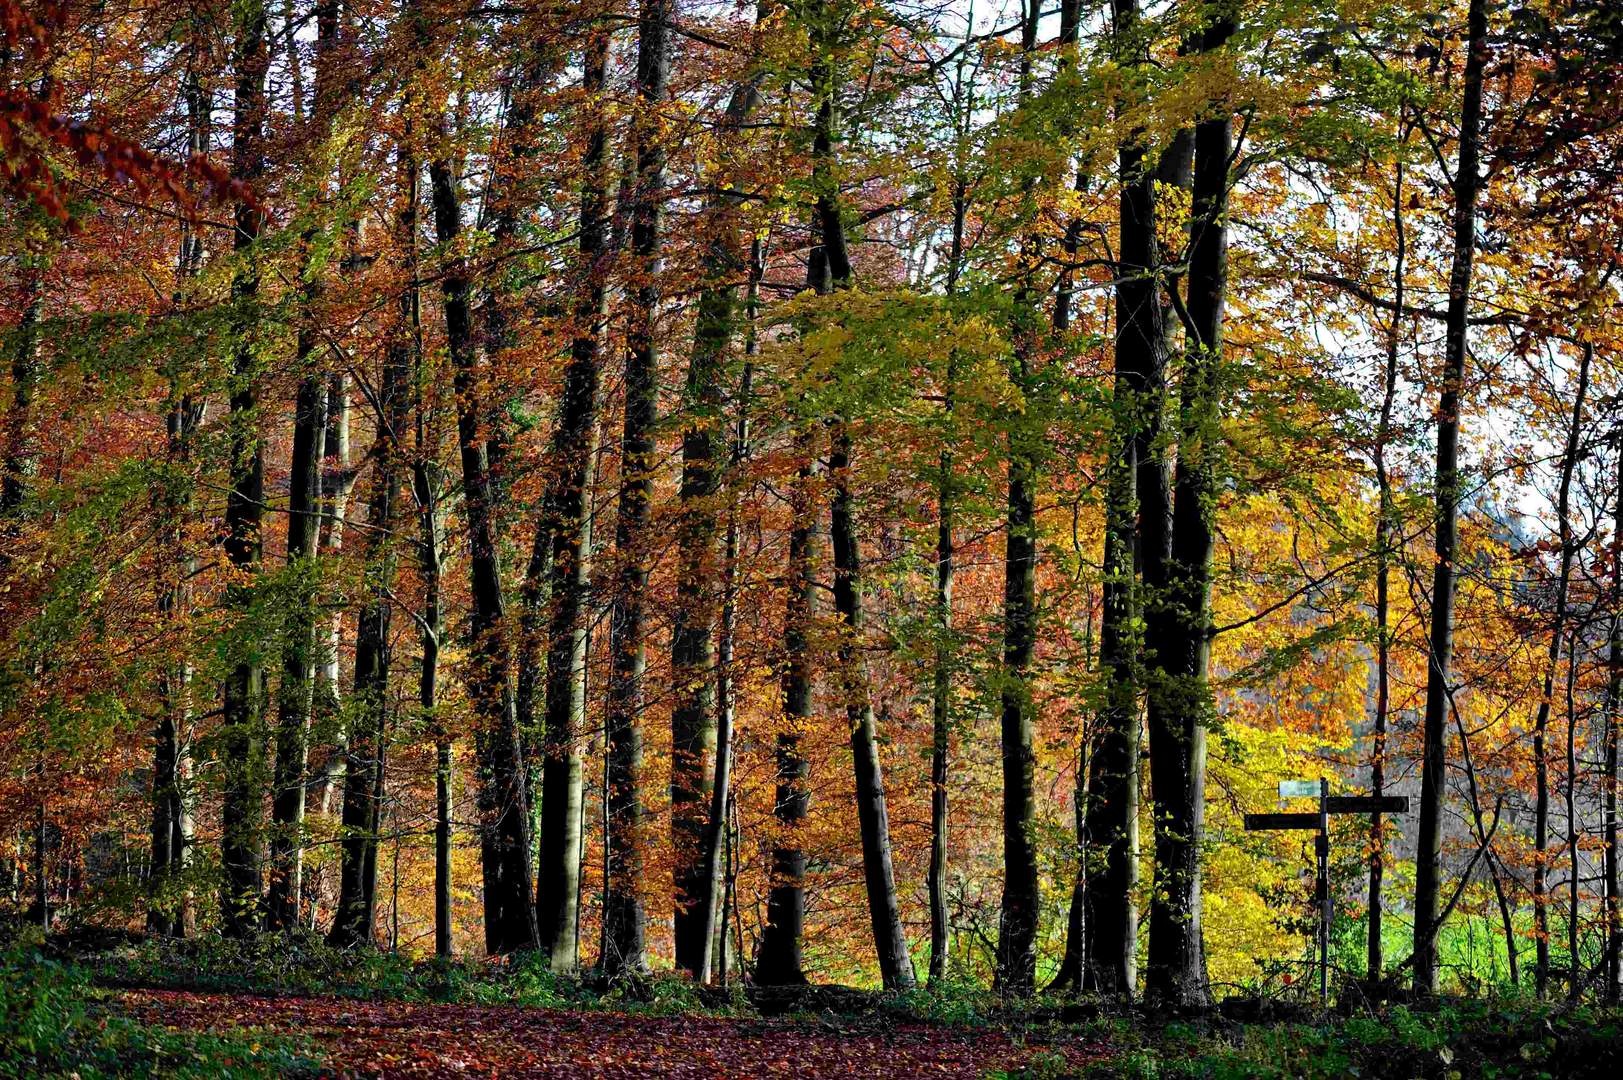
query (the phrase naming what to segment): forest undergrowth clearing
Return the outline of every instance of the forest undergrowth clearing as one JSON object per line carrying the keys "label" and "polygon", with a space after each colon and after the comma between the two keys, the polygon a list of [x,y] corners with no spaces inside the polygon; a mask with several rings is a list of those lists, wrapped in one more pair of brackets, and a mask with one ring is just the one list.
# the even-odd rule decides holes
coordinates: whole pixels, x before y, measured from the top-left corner
{"label": "forest undergrowth clearing", "polygon": [[984,1077],[1036,1068],[1078,1075],[1107,1054],[1104,1045],[1058,1034],[1040,1039],[1005,1030],[940,1024],[879,1022],[841,1017],[815,1020],[734,1018],[703,1015],[656,1016],[598,1011],[587,1012],[515,1006],[356,1001],[348,998],[284,997],[163,990],[125,990],[113,999],[118,1009],[140,1023],[179,1030],[222,1032],[243,1026],[307,1040],[321,1049],[324,1075],[410,1077],[432,1076],[749,1078],[756,1077]]}

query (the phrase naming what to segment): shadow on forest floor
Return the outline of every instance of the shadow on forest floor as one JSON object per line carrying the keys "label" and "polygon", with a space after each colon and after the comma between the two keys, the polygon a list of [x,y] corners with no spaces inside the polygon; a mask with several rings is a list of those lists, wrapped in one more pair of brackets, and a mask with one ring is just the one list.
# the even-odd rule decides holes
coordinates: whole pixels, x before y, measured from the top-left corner
{"label": "shadow on forest floor", "polygon": [[1325,1014],[1294,1000],[1232,997],[1206,1013],[1178,1016],[1054,996],[1014,1004],[977,987],[954,986],[892,995],[832,985],[780,991],[699,988],[669,975],[613,985],[592,978],[560,979],[534,958],[414,962],[374,950],[334,951],[313,938],[176,942],[103,935],[22,942],[0,953],[0,1076],[269,1076],[294,1074],[376,1076],[590,1076],[758,1077],[784,1076],[959,1077],[1055,1080],[1072,1077],[1173,1078],[1392,1078],[1614,1077],[1623,1074],[1623,1014],[1614,1009],[1504,997],[1380,1003]]}

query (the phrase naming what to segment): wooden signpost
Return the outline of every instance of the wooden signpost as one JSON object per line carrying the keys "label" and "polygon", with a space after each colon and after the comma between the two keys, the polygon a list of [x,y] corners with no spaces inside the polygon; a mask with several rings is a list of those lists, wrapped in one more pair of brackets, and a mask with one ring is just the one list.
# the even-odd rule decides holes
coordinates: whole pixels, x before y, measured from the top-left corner
{"label": "wooden signpost", "polygon": [[1315,903],[1318,916],[1317,941],[1319,968],[1319,997],[1321,1006],[1327,1001],[1328,956],[1332,915],[1329,881],[1329,816],[1333,814],[1387,814],[1408,813],[1408,796],[1330,796],[1328,780],[1322,777],[1317,780],[1281,781],[1279,788],[1280,799],[1318,797],[1319,804],[1317,812],[1258,813],[1245,815],[1246,831],[1297,830],[1316,830],[1316,880]]}

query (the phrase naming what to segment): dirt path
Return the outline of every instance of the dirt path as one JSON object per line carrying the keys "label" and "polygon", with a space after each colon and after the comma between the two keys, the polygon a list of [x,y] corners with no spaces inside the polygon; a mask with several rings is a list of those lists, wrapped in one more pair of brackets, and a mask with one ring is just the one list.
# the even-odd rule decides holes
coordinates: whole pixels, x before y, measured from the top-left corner
{"label": "dirt path", "polygon": [[141,990],[119,995],[123,1010],[145,1022],[194,1031],[251,1027],[307,1037],[323,1050],[331,1075],[367,1077],[651,1077],[696,1078],[824,1077],[843,1078],[979,1077],[1019,1068],[1040,1053],[1056,1066],[1056,1054],[1077,1069],[1100,1056],[1100,1047],[1071,1040],[1021,1045],[1004,1032],[920,1024],[818,1023],[691,1016],[654,1017],[601,1012],[570,1012],[509,1007],[384,1003],[324,998],[283,998]]}

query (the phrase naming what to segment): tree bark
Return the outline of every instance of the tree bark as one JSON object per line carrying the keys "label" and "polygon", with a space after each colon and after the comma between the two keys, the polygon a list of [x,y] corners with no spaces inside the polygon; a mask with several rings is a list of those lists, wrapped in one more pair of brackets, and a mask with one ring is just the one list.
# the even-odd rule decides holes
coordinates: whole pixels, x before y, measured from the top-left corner
{"label": "tree bark", "polygon": [[[683,460],[679,493],[677,605],[672,633],[671,654],[673,690],[671,784],[675,959],[677,967],[704,980],[715,933],[717,889],[720,882],[720,845],[711,842],[717,812],[713,786],[727,768],[720,759],[718,720],[720,674],[714,641],[717,606],[714,587],[721,474],[717,459],[724,445],[724,385],[729,351],[737,331],[739,279],[745,268],[738,197],[729,191],[710,198],[705,217],[706,244],[684,403]],[[760,101],[758,73],[735,87],[722,126],[721,139],[735,138]]]}
{"label": "tree bark", "polygon": [[[1034,728],[1029,672],[1035,646],[1036,497],[1037,457],[1041,435],[1017,424],[1009,430],[1006,490],[1002,668],[1000,674],[1000,740],[1002,775],[1002,830],[1004,881],[1001,898],[995,984],[1003,993],[1028,994],[1034,987],[1036,934],[1040,920],[1040,889],[1035,849]],[[1039,294],[1028,270],[1016,289],[1010,382],[1023,391],[1030,388],[1037,335],[1035,313]],[[1037,46],[1040,5],[1035,2],[1024,4],[1019,75],[1022,102],[1031,95],[1032,58]],[[1040,238],[1028,234],[1021,242],[1022,262],[1033,262],[1039,253]]]}
{"label": "tree bark", "polygon": [[588,630],[586,614],[590,580],[590,517],[588,501],[596,427],[601,336],[607,315],[608,212],[606,166],[608,123],[601,101],[611,42],[611,30],[601,25],[594,29],[584,60],[583,83],[590,120],[583,170],[578,251],[581,280],[575,306],[576,327],[552,447],[553,472],[544,510],[553,524],[544,747],[538,910],[542,947],[554,972],[572,971],[577,965],[583,793],[581,755],[577,742],[584,717]]}
{"label": "tree bark", "polygon": [[[1212,517],[1217,496],[1223,319],[1227,282],[1227,211],[1233,138],[1230,108],[1221,98],[1195,127],[1191,246],[1188,277],[1187,360],[1182,382],[1171,547],[1165,578],[1146,613],[1147,651],[1152,653],[1147,710],[1154,800],[1156,876],[1151,905],[1146,994],[1179,1007],[1206,1005],[1210,1000],[1202,932],[1201,853],[1205,803],[1206,729],[1213,711],[1209,682],[1211,565],[1215,539]],[[1204,53],[1222,48],[1234,31],[1232,16],[1223,14],[1206,27],[1199,47]]]}
{"label": "tree bark", "polygon": [[[1129,996],[1136,990],[1139,781],[1139,642],[1135,624],[1141,610],[1136,572],[1142,568],[1146,589],[1157,579],[1164,564],[1168,526],[1163,456],[1158,444],[1164,405],[1167,338],[1164,310],[1159,300],[1159,254],[1156,242],[1154,176],[1143,132],[1132,132],[1118,150],[1120,244],[1115,306],[1114,448],[1107,489],[1100,664],[1105,683],[1090,771],[1085,859],[1092,868],[1085,912],[1087,943],[1084,988],[1110,995]],[[1136,0],[1115,0],[1113,33],[1121,65],[1137,67],[1146,62],[1138,43],[1141,14]]]}
{"label": "tree bark", "polygon": [[[1541,998],[1546,995],[1550,972],[1549,927],[1549,827],[1550,799],[1547,737],[1562,643],[1567,633],[1568,605],[1572,566],[1576,552],[1571,525],[1571,490],[1580,452],[1583,416],[1589,384],[1592,348],[1584,348],[1579,363],[1572,414],[1561,459],[1556,506],[1559,545],[1558,565],[1540,698],[1533,729],[1533,749],[1535,776],[1534,862],[1532,876],[1532,895],[1535,935],[1535,991]],[[1569,653],[1569,665],[1576,660]]]}
{"label": "tree bark", "polygon": [[[805,854],[798,835],[809,810],[809,767],[800,744],[812,716],[815,672],[810,655],[810,634],[814,617],[815,589],[813,545],[819,517],[815,505],[816,451],[815,430],[803,423],[795,433],[793,452],[799,468],[787,494],[790,519],[786,565],[786,597],[781,684],[784,714],[775,738],[775,829],[765,924],[756,963],[756,982],[766,986],[806,985],[803,960]],[[827,285],[824,248],[818,245],[807,254],[807,287],[825,292]]]}
{"label": "tree bark", "polygon": [[[293,603],[282,660],[273,779],[266,923],[271,930],[298,927],[303,865],[303,833],[307,791],[308,738],[315,696],[316,657],[315,566],[321,532],[322,464],[329,407],[327,392],[330,376],[314,359],[320,351],[320,335],[315,322],[324,283],[309,254],[316,238],[313,227],[302,238],[304,260],[294,369],[301,374],[295,400],[286,542],[287,561],[294,578]],[[317,30],[315,86],[307,135],[317,148],[325,141],[333,108],[334,56],[341,30],[342,7],[337,0],[321,0],[313,6]]]}
{"label": "tree bark", "polygon": [[[955,572],[955,514],[956,506],[955,463],[952,451],[957,369],[955,352],[949,354],[943,387],[944,441],[938,460],[934,612],[936,641],[932,678],[931,819],[931,847],[927,883],[931,922],[928,979],[931,986],[939,985],[945,977],[950,945],[950,927],[946,893],[949,853],[949,820],[948,787],[950,768],[952,676],[953,671],[952,606]],[[955,296],[964,261],[965,230],[968,212],[968,184],[961,170],[954,180],[952,227],[945,292],[950,297]],[[963,66],[960,62],[958,93],[962,98]]]}
{"label": "tree bark", "polygon": [[[378,450],[363,551],[371,592],[357,625],[354,691],[355,724],[347,743],[342,820],[340,886],[337,913],[329,940],[339,947],[371,942],[375,933],[378,848],[387,753],[388,687],[392,659],[391,634],[395,561],[392,544],[401,491],[409,381],[418,368],[417,347],[420,337],[420,295],[414,274],[398,298],[398,324],[386,350],[378,394]],[[396,229],[409,266],[416,268],[415,249],[418,224],[418,164],[409,145],[400,148],[401,209]]]}
{"label": "tree bark", "polygon": [[[1392,420],[1396,397],[1408,250],[1404,201],[1404,168],[1401,156],[1396,163],[1392,207],[1395,249],[1393,280],[1395,306],[1388,332],[1382,403],[1373,452],[1378,492],[1376,532],[1374,540],[1376,564],[1376,686],[1371,755],[1371,794],[1378,798],[1384,794],[1390,699],[1391,644],[1390,623],[1390,576],[1393,556],[1394,500],[1386,453],[1392,434]],[[1371,839],[1368,896],[1367,978],[1381,980],[1384,972],[1383,909],[1383,886],[1386,857],[1386,831],[1381,813],[1371,814]],[[1406,114],[1400,110],[1399,141],[1407,144],[1408,132]]]}
{"label": "tree bark", "polygon": [[[240,202],[234,213],[234,268],[231,291],[238,339],[231,377],[225,553],[238,578],[228,590],[228,605],[242,611],[251,603],[251,579],[258,573],[262,548],[261,528],[264,496],[262,439],[258,431],[258,364],[251,338],[256,330],[259,278],[255,246],[265,221],[262,209]],[[224,776],[221,853],[224,882],[221,896],[223,931],[230,937],[245,937],[258,927],[262,880],[261,855],[265,777],[261,666],[248,655],[239,655],[227,675],[223,690],[220,753]],[[263,0],[247,0],[235,8],[233,135],[231,163],[233,177],[252,186],[264,173],[265,84],[268,67],[267,19]]]}
{"label": "tree bark", "polygon": [[1457,169],[1453,182],[1453,248],[1446,321],[1445,357],[1439,400],[1435,485],[1436,517],[1426,705],[1422,726],[1423,752],[1419,820],[1417,835],[1413,962],[1415,991],[1434,994],[1438,984],[1437,939],[1440,928],[1439,897],[1442,814],[1446,781],[1446,731],[1452,658],[1460,477],[1458,459],[1459,415],[1467,352],[1467,322],[1476,233],[1483,81],[1487,50],[1487,0],[1470,0]]}
{"label": "tree bark", "polygon": [[615,541],[618,579],[611,619],[611,669],[608,689],[607,732],[609,743],[609,818],[604,969],[612,977],[646,971],[646,915],[647,811],[644,801],[642,718],[646,661],[646,593],[651,564],[649,511],[657,462],[658,351],[656,337],[663,265],[661,246],[666,152],[661,128],[669,83],[669,0],[642,0],[639,15],[635,171],[629,215],[631,220],[631,253],[636,284],[629,324],[620,490]]}
{"label": "tree bark", "polygon": [[[468,537],[472,609],[468,688],[474,708],[486,947],[491,954],[504,954],[535,947],[538,935],[531,895],[529,815],[525,797],[522,755],[516,724],[505,633],[506,613],[494,518],[496,508],[484,427],[485,410],[470,308],[472,287],[464,260],[455,255],[440,278],[448,344],[454,375],[465,525]],[[440,157],[429,165],[437,240],[453,252],[462,231],[460,192],[450,159]]]}
{"label": "tree bark", "polygon": [[1610,599],[1611,610],[1608,655],[1608,673],[1603,710],[1604,734],[1603,739],[1604,777],[1603,865],[1605,881],[1605,998],[1615,1004],[1623,990],[1623,917],[1623,876],[1620,872],[1618,794],[1620,725],[1623,721],[1623,648],[1623,439],[1619,439],[1612,541]]}
{"label": "tree bark", "polygon": [[[192,923],[189,894],[172,895],[175,883],[190,862],[189,768],[187,740],[190,723],[192,665],[185,654],[173,664],[166,666],[159,678],[160,715],[155,729],[152,798],[150,889],[153,897],[146,914],[149,934],[186,936]],[[159,599],[165,617],[179,621],[191,603],[189,583],[197,562],[185,545],[183,523],[190,506],[190,495],[171,494],[163,507],[171,517],[166,540],[173,553],[172,571],[176,576]],[[191,27],[183,95],[187,118],[187,155],[206,153],[212,97],[202,83],[200,27]],[[166,447],[171,468],[188,469],[192,437],[203,419],[203,406],[179,389],[177,373],[171,372]],[[176,262],[176,303],[199,272],[204,254],[202,233],[189,222],[182,222]],[[177,475],[175,484],[189,482]]]}

